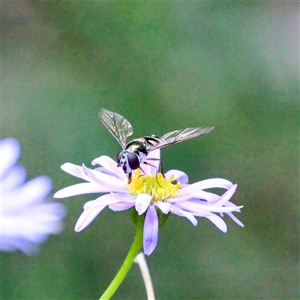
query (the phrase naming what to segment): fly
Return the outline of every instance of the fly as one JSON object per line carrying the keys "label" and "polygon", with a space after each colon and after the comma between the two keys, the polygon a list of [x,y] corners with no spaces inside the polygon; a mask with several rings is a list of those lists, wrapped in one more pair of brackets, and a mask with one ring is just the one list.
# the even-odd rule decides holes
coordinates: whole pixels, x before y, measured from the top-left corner
{"label": "fly", "polygon": [[146,160],[149,152],[171,145],[183,142],[208,133],[214,129],[214,127],[205,127],[189,128],[177,130],[168,133],[159,138],[154,135],[141,137],[133,140],[127,143],[127,138],[133,134],[133,129],[131,124],[123,116],[105,109],[101,109],[99,113],[100,120],[107,129],[117,140],[123,149],[117,156],[117,165],[123,169],[124,173],[128,175],[128,183],[131,183],[132,171],[138,169],[142,163],[150,165]]}

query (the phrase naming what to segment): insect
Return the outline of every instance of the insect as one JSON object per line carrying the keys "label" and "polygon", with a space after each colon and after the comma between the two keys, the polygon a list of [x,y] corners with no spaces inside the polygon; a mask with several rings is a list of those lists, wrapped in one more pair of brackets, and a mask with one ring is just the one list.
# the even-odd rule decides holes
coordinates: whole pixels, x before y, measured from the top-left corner
{"label": "insect", "polygon": [[102,123],[117,140],[123,149],[117,156],[117,166],[123,169],[124,173],[128,175],[128,183],[131,183],[132,171],[138,169],[142,163],[152,165],[146,161],[149,152],[171,145],[183,142],[208,133],[214,129],[214,127],[202,127],[181,129],[170,132],[160,137],[154,135],[150,136],[145,136],[132,140],[127,143],[127,138],[133,134],[133,127],[124,117],[114,112],[102,108],[99,113],[99,117]]}

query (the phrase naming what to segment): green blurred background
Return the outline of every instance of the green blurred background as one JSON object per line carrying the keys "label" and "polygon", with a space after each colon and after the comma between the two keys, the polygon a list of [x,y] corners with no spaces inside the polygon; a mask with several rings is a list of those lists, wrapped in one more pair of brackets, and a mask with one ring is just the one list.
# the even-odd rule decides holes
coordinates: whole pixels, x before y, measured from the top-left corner
{"label": "green blurred background", "polygon": [[[66,162],[89,165],[92,160],[101,155],[116,156],[121,147],[98,120],[98,110],[103,107],[122,114],[134,125],[135,137],[152,134],[160,135],[175,129],[199,126],[216,126],[215,130],[207,136],[162,150],[165,169],[179,169],[188,173],[191,182],[214,177],[222,177],[240,184],[232,202],[245,206],[237,217],[246,225],[243,229],[227,218],[228,231],[225,235],[206,219],[200,219],[197,227],[193,227],[186,219],[172,216],[161,230],[157,250],[147,259],[158,299],[299,299],[299,205],[298,201],[299,169],[299,4],[295,2],[181,2],[65,2],[2,2],[2,136],[14,136],[20,140],[23,148],[21,163],[27,166],[30,178],[42,174],[48,174],[54,179],[54,191],[80,181],[60,171],[60,165]],[[63,234],[51,237],[42,247],[38,257],[27,257],[20,253],[2,253],[2,299],[97,299],[110,282],[121,264],[133,239],[134,230],[127,212],[116,213],[107,209],[83,232],[75,233],[73,228],[85,202],[96,197],[91,195],[63,199],[69,210]],[[144,288],[139,269],[135,264],[113,299],[146,299]]]}

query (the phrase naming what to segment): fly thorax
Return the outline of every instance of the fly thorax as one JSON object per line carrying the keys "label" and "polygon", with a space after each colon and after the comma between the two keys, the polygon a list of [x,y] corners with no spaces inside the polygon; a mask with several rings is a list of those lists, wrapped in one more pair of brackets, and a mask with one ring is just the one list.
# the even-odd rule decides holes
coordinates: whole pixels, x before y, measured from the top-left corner
{"label": "fly thorax", "polygon": [[127,144],[125,150],[127,150],[129,152],[141,152],[147,155],[147,147],[146,149],[147,144],[146,140],[144,138],[140,138],[132,141]]}
{"label": "fly thorax", "polygon": [[[127,144],[126,148],[125,150],[129,153],[135,153],[137,157],[138,156],[140,163],[140,164],[144,162],[146,159],[148,152],[146,148],[147,143],[146,142],[143,137],[138,139],[136,139]],[[132,159],[133,161],[133,157],[132,155]],[[133,169],[137,169],[137,167]]]}

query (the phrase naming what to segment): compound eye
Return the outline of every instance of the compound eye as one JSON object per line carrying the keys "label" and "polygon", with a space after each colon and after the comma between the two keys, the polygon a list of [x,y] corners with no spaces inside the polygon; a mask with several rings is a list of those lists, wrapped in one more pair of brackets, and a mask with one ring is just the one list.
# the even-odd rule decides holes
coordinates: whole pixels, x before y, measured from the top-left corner
{"label": "compound eye", "polygon": [[120,152],[119,153],[117,156],[117,163],[120,164],[122,157],[125,151],[123,150]]}
{"label": "compound eye", "polygon": [[138,156],[134,153],[132,152],[128,152],[128,157],[127,155],[128,163],[129,165],[132,170],[133,170],[137,169],[140,165],[140,161]]}

